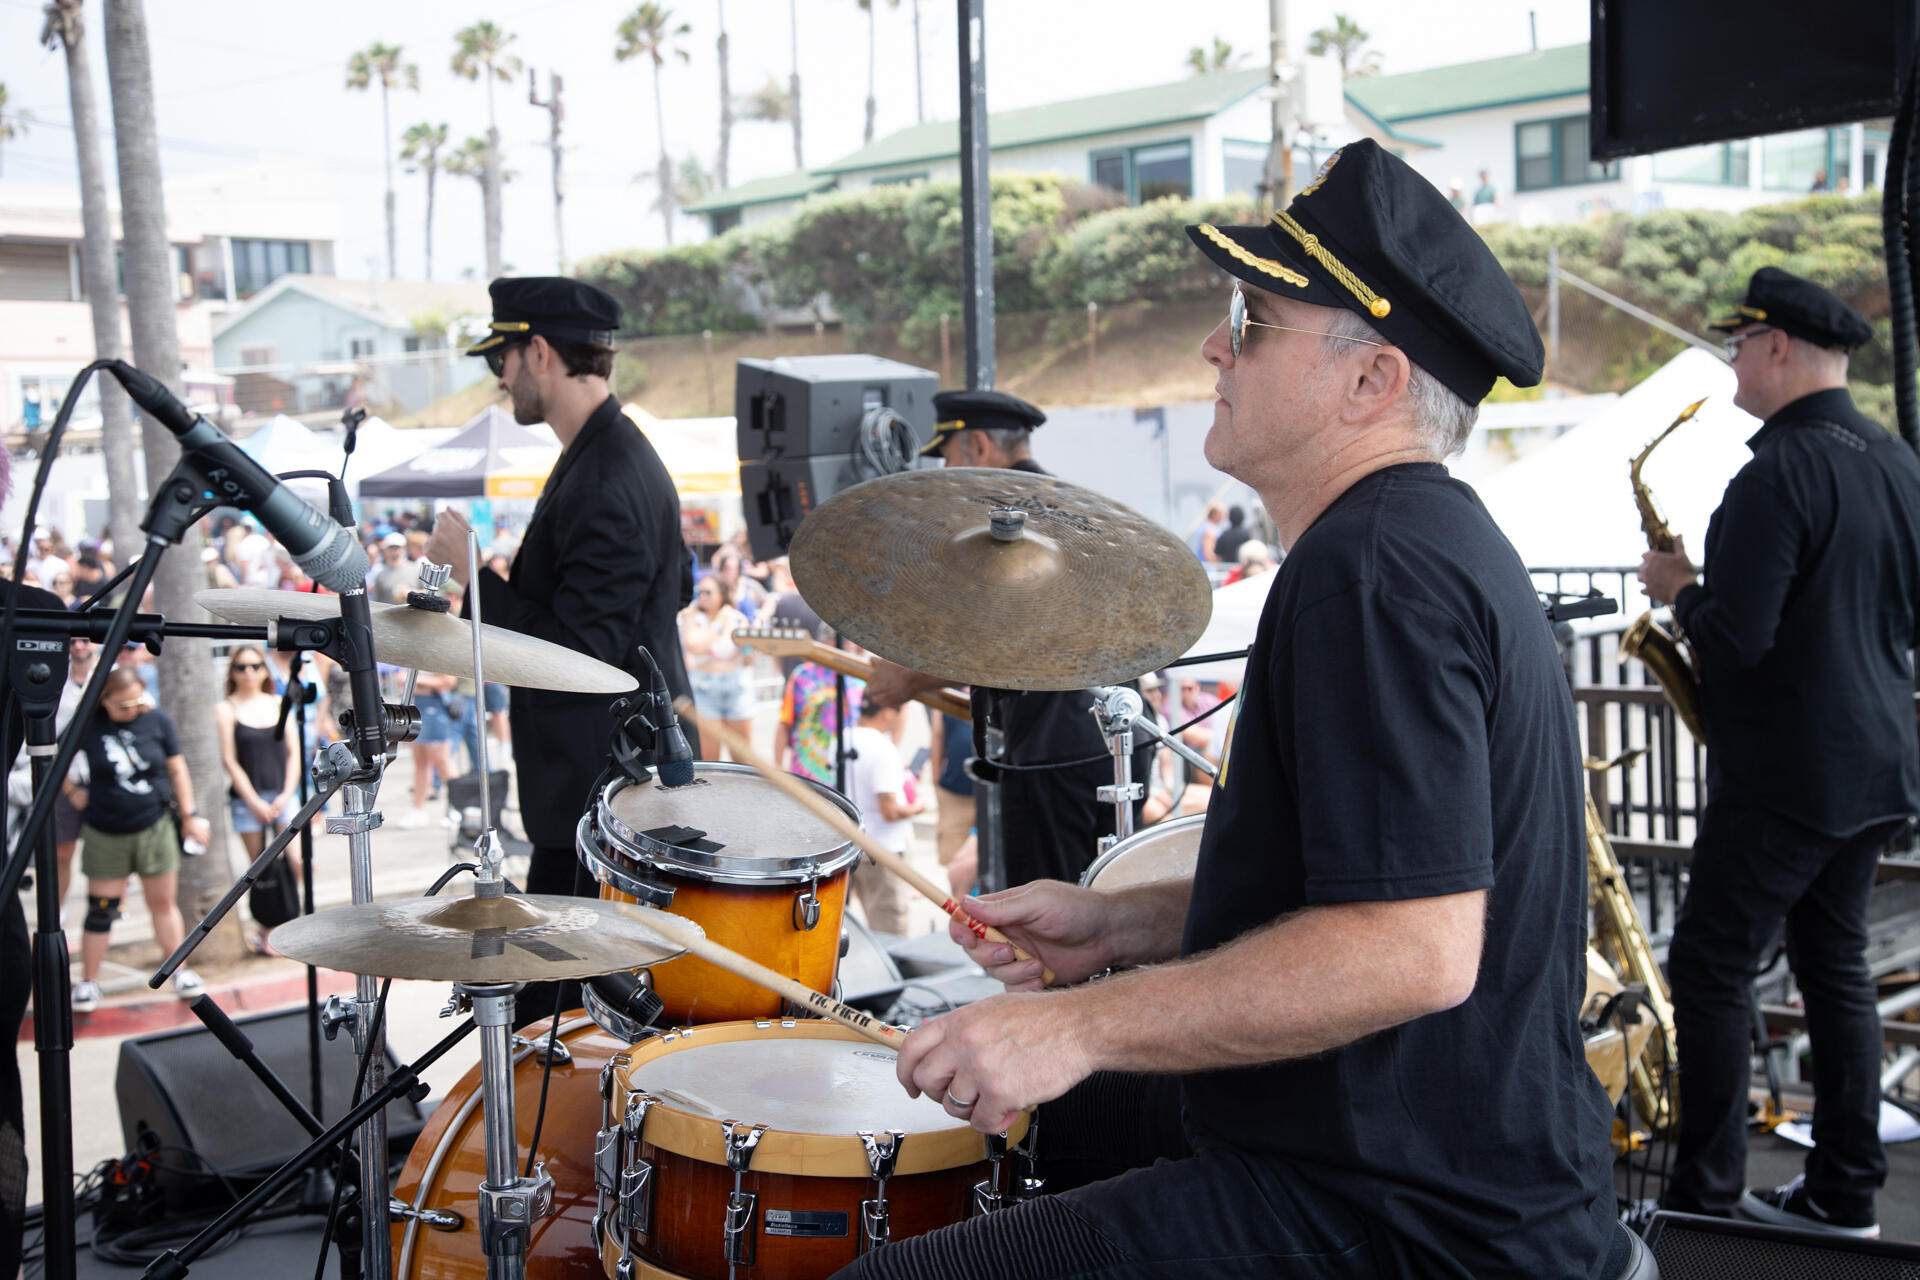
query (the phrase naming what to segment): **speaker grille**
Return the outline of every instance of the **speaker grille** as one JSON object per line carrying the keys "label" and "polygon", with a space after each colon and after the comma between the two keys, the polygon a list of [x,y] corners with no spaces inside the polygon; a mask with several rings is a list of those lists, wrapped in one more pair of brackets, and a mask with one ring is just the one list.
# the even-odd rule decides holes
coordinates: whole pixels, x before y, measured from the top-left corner
{"label": "speaker grille", "polygon": [[1650,1243],[1663,1280],[1809,1280],[1920,1280],[1920,1258],[1877,1256],[1872,1251],[1907,1253],[1912,1247],[1868,1241],[1823,1246],[1742,1229],[1739,1224],[1728,1224],[1728,1229],[1699,1229],[1670,1222],[1660,1223]]}

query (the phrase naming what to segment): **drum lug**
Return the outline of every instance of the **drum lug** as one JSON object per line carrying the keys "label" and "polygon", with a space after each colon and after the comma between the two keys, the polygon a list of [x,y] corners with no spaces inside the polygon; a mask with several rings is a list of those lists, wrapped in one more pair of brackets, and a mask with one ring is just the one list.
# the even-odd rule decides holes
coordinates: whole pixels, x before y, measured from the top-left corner
{"label": "drum lug", "polygon": [[449,1209],[416,1208],[397,1198],[391,1198],[389,1204],[389,1220],[416,1221],[437,1231],[450,1232],[462,1230],[466,1219],[459,1212]]}
{"label": "drum lug", "polygon": [[985,1135],[986,1156],[990,1165],[989,1177],[973,1187],[973,1210],[975,1216],[982,1216],[1005,1207],[1007,1198],[1003,1190],[1003,1169],[1008,1143],[1005,1133]]}
{"label": "drum lug", "polygon": [[596,1189],[604,1196],[610,1196],[619,1190],[620,1173],[624,1155],[623,1128],[611,1124],[597,1132],[594,1162],[594,1173]]}
{"label": "drum lug", "polygon": [[1039,1171],[1038,1148],[1039,1118],[1037,1111],[1030,1114],[1028,1130],[1022,1143],[1015,1148],[1019,1171],[1013,1180],[1011,1191],[1016,1202],[1023,1202],[1035,1199],[1045,1193],[1045,1181]]}
{"label": "drum lug", "polygon": [[725,1261],[731,1266],[753,1266],[755,1257],[754,1216],[757,1204],[757,1194],[736,1189],[729,1195],[723,1230]]}
{"label": "drum lug", "polygon": [[877,1198],[861,1200],[861,1227],[862,1231],[861,1252],[863,1253],[887,1244],[889,1239],[888,1206],[882,1193]]}
{"label": "drum lug", "polygon": [[722,1121],[727,1165],[736,1175],[736,1184],[739,1175],[749,1170],[754,1150],[769,1126],[763,1124],[750,1125],[728,1119]]}
{"label": "drum lug", "polygon": [[616,1219],[622,1230],[624,1238],[632,1235],[647,1236],[651,1231],[651,1186],[652,1164],[636,1156],[621,1173],[619,1188],[619,1200]]}
{"label": "drum lug", "polygon": [[[613,1095],[613,1084],[618,1069],[628,1066],[631,1060],[630,1055],[625,1053],[614,1055],[602,1068],[599,1075],[600,1096],[604,1103],[610,1102]],[[603,1118],[611,1119],[607,1115],[607,1109],[603,1107]]]}
{"label": "drum lug", "polygon": [[817,881],[809,884],[807,888],[795,896],[792,911],[794,928],[800,932],[810,932],[818,925],[823,907],[816,893]]}
{"label": "drum lug", "polygon": [[899,1130],[892,1130],[878,1137],[873,1131],[859,1131],[857,1136],[861,1139],[876,1185],[874,1197],[861,1201],[862,1252],[885,1245],[889,1237],[889,1223],[886,1184],[893,1175],[906,1134]]}
{"label": "drum lug", "polygon": [[873,1131],[859,1131],[858,1135],[865,1149],[873,1177],[882,1184],[893,1175],[900,1149],[904,1142],[905,1135],[903,1131],[893,1130],[885,1134],[883,1142]]}
{"label": "drum lug", "polygon": [[637,1275],[635,1262],[632,1254],[623,1254],[615,1269],[615,1280],[635,1280]]}

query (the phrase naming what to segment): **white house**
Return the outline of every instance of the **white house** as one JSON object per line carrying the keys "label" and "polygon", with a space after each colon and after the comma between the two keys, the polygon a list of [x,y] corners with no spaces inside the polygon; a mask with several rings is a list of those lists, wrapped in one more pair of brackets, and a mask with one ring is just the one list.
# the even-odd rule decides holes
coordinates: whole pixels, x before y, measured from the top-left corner
{"label": "white house", "polygon": [[233,377],[235,400],[246,413],[315,413],[361,403],[391,413],[413,412],[486,376],[485,362],[461,357],[455,345],[461,328],[481,328],[491,309],[486,285],[477,283],[346,280],[328,276],[289,274],[274,281],[216,327],[211,340],[215,370]]}

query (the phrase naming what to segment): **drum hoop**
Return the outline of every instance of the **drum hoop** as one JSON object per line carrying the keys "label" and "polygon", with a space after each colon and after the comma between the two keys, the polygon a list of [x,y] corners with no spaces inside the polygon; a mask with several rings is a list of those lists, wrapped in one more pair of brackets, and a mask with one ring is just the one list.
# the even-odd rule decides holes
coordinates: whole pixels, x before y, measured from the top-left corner
{"label": "drum hoop", "polygon": [[[747,887],[765,884],[791,884],[826,878],[852,865],[862,855],[851,840],[823,852],[780,857],[704,854],[662,842],[628,826],[612,812],[612,797],[633,784],[624,777],[611,782],[595,801],[598,824],[603,837],[631,859],[698,880]],[[813,779],[795,775],[857,823],[860,819],[859,811],[846,797]],[[697,773],[759,776],[753,768],[729,762],[701,762],[696,765]]]}
{"label": "drum hoop", "polygon": [[[416,1213],[425,1208],[428,1195],[435,1186],[441,1165],[457,1144],[456,1140],[467,1120],[481,1103],[483,1090],[477,1085],[460,1104],[451,1121],[442,1132],[433,1152],[422,1169],[419,1184],[411,1207]],[[400,1245],[394,1264],[394,1276],[399,1277],[411,1276],[412,1252],[421,1226],[418,1216],[407,1218]],[[575,1031],[597,1027],[596,1023],[587,1017],[561,1023],[559,1038],[563,1041]],[[531,1041],[516,1048],[510,1060],[510,1070],[516,1069],[525,1058],[539,1051],[542,1046]]]}
{"label": "drum hoop", "polygon": [[1126,853],[1153,842],[1153,838],[1164,838],[1189,826],[1204,826],[1205,816],[1204,812],[1186,815],[1145,828],[1118,842],[1097,858],[1081,876],[1080,887],[1092,888],[1101,873]]}
{"label": "drum hoop", "polygon": [[[721,1121],[705,1115],[696,1115],[632,1085],[633,1073],[651,1061],[692,1045],[768,1038],[825,1039],[868,1044],[862,1036],[835,1023],[813,1019],[783,1019],[776,1022],[747,1020],[678,1028],[631,1047],[629,1062],[614,1069],[615,1115],[623,1112],[627,1096],[636,1092],[654,1099],[647,1111],[641,1140],[659,1150],[725,1168],[727,1161]],[[855,1133],[823,1134],[770,1129],[761,1138],[752,1156],[751,1172],[820,1177],[872,1178],[872,1171],[863,1141]],[[985,1136],[962,1125],[952,1129],[907,1133],[895,1170],[896,1175],[949,1171],[986,1160]],[[1030,1118],[1024,1112],[1007,1131],[1009,1145],[1022,1140]],[[755,1122],[749,1107],[731,1118],[744,1125]]]}

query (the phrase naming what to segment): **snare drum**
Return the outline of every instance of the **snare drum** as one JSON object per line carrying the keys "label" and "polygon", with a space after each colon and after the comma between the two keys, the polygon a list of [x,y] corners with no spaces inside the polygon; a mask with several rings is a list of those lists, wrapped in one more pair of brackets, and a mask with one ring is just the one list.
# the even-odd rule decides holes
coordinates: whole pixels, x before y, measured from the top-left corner
{"label": "snare drum", "polygon": [[[393,1189],[394,1198],[413,1209],[427,1211],[437,1222],[412,1219],[392,1225],[395,1280],[483,1280],[487,1269],[478,1226],[477,1188],[486,1176],[484,1113],[477,1064],[435,1109],[412,1149]],[[560,1047],[566,1057],[553,1063],[537,1155],[554,1181],[553,1211],[532,1226],[528,1247],[528,1280],[571,1280],[598,1275],[599,1265],[591,1220],[595,1208],[593,1158],[596,1119],[601,1112],[601,1069],[628,1046],[576,1012],[562,1017]],[[540,1109],[547,1022],[543,1020],[522,1031],[528,1043],[515,1046],[513,1076],[518,1150],[523,1161]]]}
{"label": "snare drum", "polygon": [[[815,989],[830,994],[836,971],[851,868],[861,851],[810,811],[786,798],[752,769],[738,764],[700,761],[690,785],[633,784],[623,778],[609,785],[577,826],[578,857],[600,885],[600,898],[651,905],[698,922],[709,939]],[[682,958],[651,971],[667,1024],[697,1024],[781,1015],[782,998],[696,958]],[[838,792],[801,778],[857,822],[859,812]]]}
{"label": "snare drum", "polygon": [[1081,880],[1081,886],[1107,893],[1160,881],[1190,878],[1195,870],[1206,815],[1200,812],[1150,826],[1113,845],[1090,865]]}
{"label": "snare drum", "polygon": [[731,1275],[805,1279],[829,1276],[878,1243],[925,1233],[1002,1203],[1014,1168],[1004,1157],[1007,1141],[1018,1142],[1028,1128],[1024,1115],[1005,1139],[981,1136],[929,1098],[909,1098],[896,1079],[894,1054],[833,1023],[810,1019],[689,1027],[637,1044],[614,1059],[596,1157],[601,1257],[606,1275],[725,1280]]}

